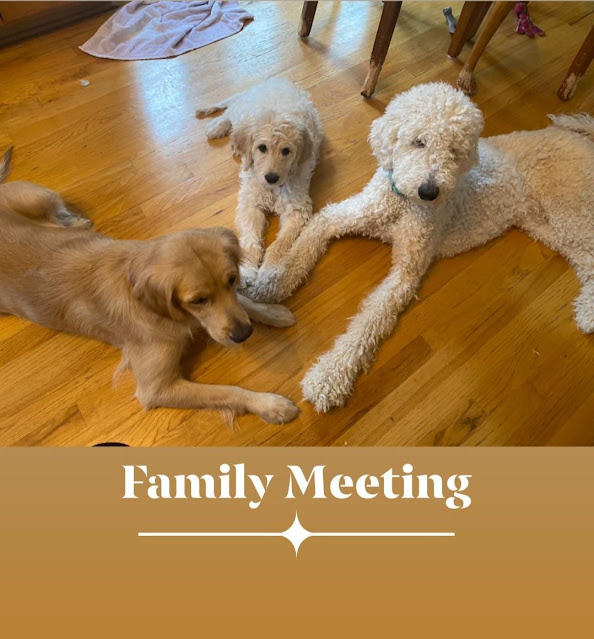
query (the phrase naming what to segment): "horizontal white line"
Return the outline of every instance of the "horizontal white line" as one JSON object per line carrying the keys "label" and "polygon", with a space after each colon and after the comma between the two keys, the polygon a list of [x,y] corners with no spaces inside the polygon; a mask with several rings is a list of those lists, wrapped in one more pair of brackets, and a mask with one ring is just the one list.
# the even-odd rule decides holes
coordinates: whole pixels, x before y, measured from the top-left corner
{"label": "horizontal white line", "polygon": [[[138,537],[286,537],[284,532],[138,532]],[[455,532],[312,532],[307,535],[309,537],[455,537]]]}
{"label": "horizontal white line", "polygon": [[455,532],[361,532],[357,533],[345,532],[328,533],[324,532],[320,532],[316,533],[312,533],[311,536],[326,537],[348,537],[352,536],[371,537],[446,537],[451,537],[455,536]]}
{"label": "horizontal white line", "polygon": [[267,537],[284,536],[280,533],[272,532],[243,532],[205,532],[139,532],[138,537]]}

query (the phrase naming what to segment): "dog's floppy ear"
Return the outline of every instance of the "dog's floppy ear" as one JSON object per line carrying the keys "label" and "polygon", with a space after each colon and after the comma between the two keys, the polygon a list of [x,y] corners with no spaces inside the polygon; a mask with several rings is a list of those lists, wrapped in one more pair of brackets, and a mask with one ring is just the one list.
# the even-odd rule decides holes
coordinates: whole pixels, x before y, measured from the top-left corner
{"label": "dog's floppy ear", "polygon": [[300,127],[300,133],[299,154],[297,160],[297,164],[301,165],[311,157],[313,153],[313,141],[311,133],[307,127]]}
{"label": "dog's floppy ear", "polygon": [[156,262],[152,251],[144,251],[133,259],[130,265],[129,278],[133,296],[141,303],[155,313],[163,317],[177,321],[186,320],[186,315],[177,296],[174,275]]}
{"label": "dog's floppy ear", "polygon": [[391,170],[391,151],[396,141],[397,131],[393,121],[393,117],[390,118],[386,113],[372,122],[369,138],[369,141],[372,151],[381,167],[387,170]]}
{"label": "dog's floppy ear", "polygon": [[241,256],[241,249],[236,234],[230,229],[222,227],[215,227],[208,230],[217,236],[221,241],[225,250],[231,257],[235,264],[239,263]]}
{"label": "dog's floppy ear", "polygon": [[462,94],[467,103],[466,108],[460,111],[456,119],[461,122],[460,131],[464,133],[462,144],[469,148],[465,165],[466,171],[479,163],[478,150],[478,142],[484,126],[484,119],[481,111],[466,95]]}
{"label": "dog's floppy ear", "polygon": [[392,150],[398,136],[398,130],[395,124],[393,115],[386,113],[371,123],[371,130],[369,133],[369,143],[376,158],[382,168],[388,171],[392,168]]}
{"label": "dog's floppy ear", "polygon": [[243,169],[250,169],[253,165],[253,158],[252,154],[253,140],[253,128],[249,121],[244,118],[237,123],[232,129],[231,138],[232,149],[234,155],[238,155],[242,158]]}

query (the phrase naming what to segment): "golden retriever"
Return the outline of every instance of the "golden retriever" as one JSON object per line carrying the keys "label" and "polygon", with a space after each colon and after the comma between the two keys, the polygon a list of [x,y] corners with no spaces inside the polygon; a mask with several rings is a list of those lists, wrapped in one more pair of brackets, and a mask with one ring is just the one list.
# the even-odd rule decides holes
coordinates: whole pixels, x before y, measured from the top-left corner
{"label": "golden retriever", "polygon": [[[188,381],[182,376],[180,362],[194,331],[201,327],[216,341],[226,346],[245,341],[252,333],[250,319],[274,326],[291,326],[295,318],[285,306],[256,303],[236,293],[240,252],[237,240],[232,231],[221,228],[182,231],[148,241],[116,240],[88,229],[92,222],[71,212],[56,192],[28,182],[11,182],[0,186],[0,313],[12,314],[53,329],[62,330],[106,341],[122,350],[122,363],[131,367],[137,383],[136,398],[147,409],[159,406],[194,409],[227,409],[235,414],[254,413],[269,423],[283,423],[294,419],[299,410],[289,399],[275,394],[254,392],[237,387],[205,385]],[[0,164],[0,182],[8,175],[11,155],[8,151]]]}

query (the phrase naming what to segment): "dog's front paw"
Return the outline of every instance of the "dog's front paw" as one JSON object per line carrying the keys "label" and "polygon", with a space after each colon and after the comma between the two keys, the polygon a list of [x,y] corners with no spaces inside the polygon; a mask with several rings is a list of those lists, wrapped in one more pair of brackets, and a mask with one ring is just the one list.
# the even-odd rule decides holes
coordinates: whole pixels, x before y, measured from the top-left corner
{"label": "dog's front paw", "polygon": [[262,267],[259,271],[256,279],[252,286],[249,287],[249,297],[257,301],[268,303],[280,302],[285,297],[282,282],[283,271],[266,267]]}
{"label": "dog's front paw", "polygon": [[251,264],[241,264],[240,267],[240,274],[241,286],[246,289],[250,287],[256,282],[258,275],[258,266]]}
{"label": "dog's front paw", "polygon": [[295,316],[293,314],[286,306],[278,304],[266,304],[264,313],[263,322],[267,325],[275,327],[288,327],[293,326],[296,322]]}
{"label": "dog's front paw", "polygon": [[254,411],[260,418],[269,423],[276,424],[283,424],[292,421],[298,415],[299,411],[298,407],[290,400],[280,395],[269,393],[260,393],[258,400],[258,406]]}
{"label": "dog's front paw", "polygon": [[331,408],[343,406],[351,392],[353,384],[337,359],[328,355],[321,357],[318,361],[306,374],[301,383],[304,398],[312,404],[318,413],[328,412]]}

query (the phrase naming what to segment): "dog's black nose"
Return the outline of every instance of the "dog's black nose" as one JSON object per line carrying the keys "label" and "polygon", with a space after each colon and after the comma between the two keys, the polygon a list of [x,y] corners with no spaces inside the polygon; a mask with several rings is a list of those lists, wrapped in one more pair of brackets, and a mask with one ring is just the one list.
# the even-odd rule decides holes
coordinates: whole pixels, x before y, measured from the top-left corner
{"label": "dog's black nose", "polygon": [[426,200],[430,201],[434,200],[438,197],[439,193],[439,188],[434,183],[428,182],[423,184],[419,187],[418,192],[419,196],[422,200]]}
{"label": "dog's black nose", "polygon": [[274,173],[267,173],[265,176],[266,181],[270,184],[274,184],[278,182],[279,178],[278,174]]}
{"label": "dog's black nose", "polygon": [[252,335],[253,329],[251,324],[237,324],[233,329],[230,335],[230,339],[236,343],[241,343],[248,339]]}

